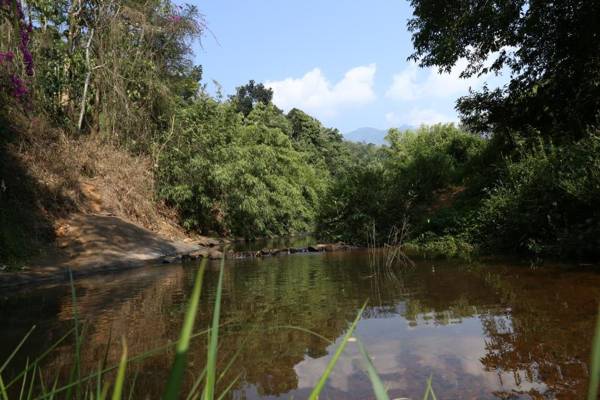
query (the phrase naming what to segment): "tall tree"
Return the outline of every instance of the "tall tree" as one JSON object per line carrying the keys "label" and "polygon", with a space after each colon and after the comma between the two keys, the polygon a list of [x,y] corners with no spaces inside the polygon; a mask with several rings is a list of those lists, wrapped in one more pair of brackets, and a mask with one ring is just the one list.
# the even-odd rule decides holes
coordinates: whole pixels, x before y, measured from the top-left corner
{"label": "tall tree", "polygon": [[411,57],[423,66],[434,66],[449,72],[459,59],[464,58],[469,62],[461,76],[467,77],[490,72],[510,71],[510,83],[502,89],[491,90],[485,88],[460,99],[457,105],[464,123],[472,129],[481,132],[538,131],[559,140],[571,140],[584,136],[587,128],[598,124],[600,103],[600,2],[585,0],[411,0],[415,15],[408,23],[415,49]]}
{"label": "tall tree", "polygon": [[244,116],[248,116],[256,104],[261,103],[266,105],[272,101],[273,93],[272,89],[266,87],[261,83],[257,84],[254,80],[250,80],[247,84],[236,88],[236,94],[231,96],[230,99],[234,104],[238,112],[242,112]]}

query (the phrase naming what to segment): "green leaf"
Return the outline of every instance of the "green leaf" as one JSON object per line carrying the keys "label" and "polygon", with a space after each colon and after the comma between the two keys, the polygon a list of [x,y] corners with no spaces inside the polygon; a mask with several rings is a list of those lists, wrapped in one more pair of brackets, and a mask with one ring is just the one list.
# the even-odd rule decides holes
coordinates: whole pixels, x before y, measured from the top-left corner
{"label": "green leaf", "polygon": [[595,332],[592,344],[590,379],[589,383],[588,390],[587,400],[597,400],[598,396],[598,387],[600,380],[600,308],[599,311],[596,324]]}
{"label": "green leaf", "polygon": [[370,380],[377,400],[389,400],[389,397],[385,388],[362,342],[358,340],[357,344],[365,362],[368,376]]}
{"label": "green leaf", "polygon": [[216,377],[216,367],[220,313],[222,291],[222,286],[224,271],[224,257],[221,261],[219,277],[213,312],[213,318],[211,330],[209,334],[209,340],[207,362],[206,370],[207,370],[204,392],[203,396],[204,400],[214,400]]}
{"label": "green leaf", "polygon": [[19,343],[8,357],[0,368],[0,375],[6,367],[19,350],[36,327],[35,324],[25,335]]}
{"label": "green leaf", "polygon": [[123,349],[120,361],[114,388],[112,398],[112,400],[121,400],[122,398],[123,389],[125,377],[126,368],[127,364],[127,346],[125,340],[123,340]]}
{"label": "green leaf", "polygon": [[198,309],[206,263],[206,258],[201,261],[198,272],[197,272],[193,290],[185,317],[180,338],[177,344],[175,358],[166,387],[163,399],[170,400],[175,400],[179,398],[179,394],[184,375],[186,358],[190,343],[193,328]]}
{"label": "green leaf", "polygon": [[355,319],[349,328],[342,341],[334,354],[332,358],[329,362],[323,374],[314,388],[309,397],[309,400],[317,400],[319,395],[323,388],[329,376],[332,372],[336,364],[345,348],[355,329],[361,317],[363,312],[366,307],[367,302],[366,301],[359,311]]}

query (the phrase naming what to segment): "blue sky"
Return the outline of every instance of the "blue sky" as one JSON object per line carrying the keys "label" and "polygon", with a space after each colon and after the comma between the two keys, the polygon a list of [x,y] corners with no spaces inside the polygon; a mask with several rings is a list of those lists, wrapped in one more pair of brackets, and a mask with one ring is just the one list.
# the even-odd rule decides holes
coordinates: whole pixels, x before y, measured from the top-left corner
{"label": "blue sky", "polygon": [[[274,102],[286,111],[293,107],[297,107],[320,119],[327,126],[335,127],[344,133],[363,126],[387,128],[404,124],[414,125],[457,120],[454,104],[457,97],[467,93],[469,87],[481,87],[486,77],[466,81],[458,78],[458,70],[442,75],[431,69],[421,69],[406,60],[413,50],[406,22],[413,13],[407,0],[380,0],[376,1],[354,0],[339,1],[325,0],[191,0],[206,17],[211,32],[203,37],[202,46],[195,46],[196,63],[203,65],[205,81],[213,93],[212,80],[218,81],[227,95],[233,93],[235,88],[251,79],[265,83],[274,89]],[[501,78],[491,76],[486,79],[493,86],[501,82]]]}

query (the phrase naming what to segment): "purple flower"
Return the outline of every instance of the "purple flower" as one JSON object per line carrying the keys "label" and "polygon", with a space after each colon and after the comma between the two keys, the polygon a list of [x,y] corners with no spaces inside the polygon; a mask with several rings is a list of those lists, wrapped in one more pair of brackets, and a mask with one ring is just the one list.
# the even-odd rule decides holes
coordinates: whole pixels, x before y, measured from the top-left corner
{"label": "purple flower", "polygon": [[21,41],[19,45],[19,48],[22,54],[24,63],[26,68],[27,75],[32,76],[34,72],[34,67],[33,58],[29,49],[29,45],[30,39],[28,32],[21,27],[20,33],[21,37]]}
{"label": "purple flower", "polygon": [[[30,34],[33,28],[30,20],[29,24],[26,23],[20,0],[0,0],[0,7],[10,7],[14,6],[16,12],[13,20],[16,21],[19,30],[20,40],[18,47],[21,54],[27,75],[32,76],[34,73],[34,66],[32,54],[29,48],[30,44]],[[15,98],[20,99],[28,94],[29,90],[26,84],[17,74],[11,74],[9,80],[9,90],[12,86],[12,94]],[[15,55],[11,50],[4,52],[0,52],[0,65],[7,63],[13,63]]]}
{"label": "purple flower", "polygon": [[8,51],[6,52],[0,52],[0,64],[2,64],[5,62],[12,62],[14,58],[14,54],[12,51]]}
{"label": "purple flower", "polygon": [[172,15],[168,18],[170,22],[175,23],[179,23],[182,19],[182,17],[178,15]]}
{"label": "purple flower", "polygon": [[28,93],[28,90],[25,84],[18,76],[14,75],[12,75],[10,79],[13,89],[13,96],[19,99],[24,96]]}

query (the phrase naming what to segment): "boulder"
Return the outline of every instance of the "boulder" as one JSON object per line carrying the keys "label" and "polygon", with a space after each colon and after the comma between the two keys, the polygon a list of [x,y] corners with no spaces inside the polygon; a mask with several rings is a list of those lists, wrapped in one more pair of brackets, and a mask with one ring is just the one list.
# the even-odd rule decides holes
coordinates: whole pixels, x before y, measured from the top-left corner
{"label": "boulder", "polygon": [[208,258],[212,260],[224,259],[223,258],[223,253],[220,251],[215,249],[211,249],[208,254]]}
{"label": "boulder", "polygon": [[209,253],[208,249],[200,249],[190,253],[186,256],[184,256],[188,259],[195,260],[193,259],[203,258],[207,257]]}
{"label": "boulder", "polygon": [[196,241],[197,244],[204,247],[217,247],[221,245],[222,241],[219,239],[207,237],[202,237]]}
{"label": "boulder", "polygon": [[169,264],[174,263],[178,261],[179,261],[179,257],[175,256],[167,256],[163,258],[162,261],[163,264]]}

